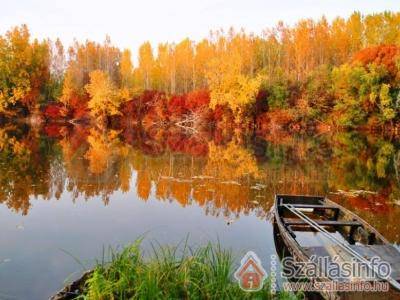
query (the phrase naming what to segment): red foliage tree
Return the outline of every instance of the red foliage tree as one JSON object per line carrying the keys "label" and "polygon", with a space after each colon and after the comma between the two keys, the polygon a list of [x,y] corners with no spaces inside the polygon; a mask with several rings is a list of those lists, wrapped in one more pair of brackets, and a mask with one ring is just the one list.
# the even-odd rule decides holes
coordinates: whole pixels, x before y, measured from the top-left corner
{"label": "red foliage tree", "polygon": [[256,124],[257,132],[260,134],[278,129],[285,129],[294,119],[293,115],[289,112],[286,110],[273,110],[275,111],[270,111],[259,115],[256,120]]}
{"label": "red foliage tree", "polygon": [[198,111],[203,109],[208,108],[210,101],[210,95],[208,91],[204,90],[198,90],[188,93],[186,96],[186,101],[185,106],[187,110],[194,111]]}
{"label": "red foliage tree", "polygon": [[207,111],[210,100],[209,92],[205,90],[197,90],[187,94],[179,95],[174,95],[169,99],[167,107],[168,114],[173,118],[181,117],[183,115],[193,112]]}
{"label": "red foliage tree", "polygon": [[83,97],[73,96],[69,101],[69,105],[68,107],[71,115],[73,119],[79,120],[81,119],[85,119],[89,117],[88,100],[87,96]]}
{"label": "red foliage tree", "polygon": [[51,138],[62,138],[64,135],[63,127],[60,124],[56,123],[49,123],[51,124],[46,124],[43,130],[46,136],[50,137]]}
{"label": "red foliage tree", "polygon": [[378,46],[366,48],[358,52],[354,55],[353,62],[359,62],[364,65],[367,65],[371,63],[374,63],[378,65],[384,65],[391,74],[394,75],[397,73],[396,61],[400,52],[400,48],[394,45],[380,45]]}
{"label": "red foliage tree", "polygon": [[139,96],[137,96],[126,102],[122,104],[120,110],[124,118],[131,118],[142,119],[147,114],[155,113],[160,114],[160,111],[164,111],[165,109],[166,98],[165,93],[151,90],[146,90]]}
{"label": "red foliage tree", "polygon": [[54,120],[55,119],[61,119],[67,116],[67,111],[63,105],[59,103],[49,103],[43,110],[43,114],[46,119]]}
{"label": "red foliage tree", "polygon": [[167,108],[169,116],[181,116],[187,112],[186,105],[186,95],[173,95],[168,102]]}

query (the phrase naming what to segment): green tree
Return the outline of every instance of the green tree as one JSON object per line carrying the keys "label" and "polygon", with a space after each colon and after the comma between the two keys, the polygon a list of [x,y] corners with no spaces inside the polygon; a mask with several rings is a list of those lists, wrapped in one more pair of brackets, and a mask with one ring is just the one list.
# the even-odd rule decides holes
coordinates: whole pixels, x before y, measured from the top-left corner
{"label": "green tree", "polygon": [[396,111],[394,106],[393,99],[390,94],[390,85],[388,84],[382,84],[380,90],[379,96],[380,100],[380,105],[379,105],[381,112],[381,120],[384,122],[390,121],[396,117]]}
{"label": "green tree", "polygon": [[389,84],[392,80],[385,66],[372,63],[366,66],[346,64],[334,69],[332,74],[333,82],[333,86],[337,100],[335,107],[338,117],[339,123],[346,126],[351,126],[363,124],[368,120],[376,119],[383,123],[393,120],[396,116],[395,103],[395,98]]}
{"label": "green tree", "polygon": [[309,77],[306,83],[305,88],[305,98],[308,104],[312,110],[312,116],[315,117],[320,118],[326,114],[326,113],[330,112],[333,104],[333,97],[331,94],[330,86],[332,85],[331,78],[331,74],[332,72],[330,67],[326,65],[322,65],[312,72]]}
{"label": "green tree", "polygon": [[332,72],[333,88],[337,100],[335,105],[335,109],[338,123],[345,126],[353,126],[361,124],[366,121],[367,113],[363,106],[365,102],[365,97],[369,95],[369,101],[374,100],[373,95],[369,93],[365,83],[372,79],[368,77],[367,71],[362,66],[352,66],[348,64],[345,64],[341,66],[334,68]]}
{"label": "green tree", "polygon": [[275,108],[281,109],[289,107],[287,101],[290,95],[289,90],[288,83],[285,81],[279,81],[274,83],[267,89],[269,93],[268,100],[268,104],[271,109],[277,109]]}

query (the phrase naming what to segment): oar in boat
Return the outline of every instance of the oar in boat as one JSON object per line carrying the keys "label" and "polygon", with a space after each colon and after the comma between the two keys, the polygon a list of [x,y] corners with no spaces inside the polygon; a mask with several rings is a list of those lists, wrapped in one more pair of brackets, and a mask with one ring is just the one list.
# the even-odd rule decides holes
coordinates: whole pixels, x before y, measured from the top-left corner
{"label": "oar in boat", "polygon": [[302,212],[294,207],[293,205],[289,204],[281,204],[286,208],[315,229],[319,232],[323,234],[329,239],[335,242],[343,249],[360,261],[366,264],[377,276],[377,277],[390,283],[395,289],[400,290],[400,283],[391,277],[383,278],[379,273],[379,272],[375,266],[370,264],[372,263],[347,245],[328,232],[328,231],[306,215]]}

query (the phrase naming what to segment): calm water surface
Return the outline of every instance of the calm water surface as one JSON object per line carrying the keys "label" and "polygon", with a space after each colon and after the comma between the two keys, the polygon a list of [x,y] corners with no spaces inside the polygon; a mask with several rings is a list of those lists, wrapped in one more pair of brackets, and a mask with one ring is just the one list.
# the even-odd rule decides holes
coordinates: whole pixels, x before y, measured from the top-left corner
{"label": "calm water surface", "polygon": [[40,129],[9,125],[0,129],[0,299],[45,299],[62,287],[66,280],[78,276],[84,266],[89,269],[97,258],[101,258],[104,247],[125,245],[145,234],[144,249],[149,249],[150,243],[156,241],[162,244],[176,244],[189,236],[190,245],[202,245],[209,241],[219,240],[224,247],[232,249],[239,259],[248,249],[258,253],[267,269],[270,255],[282,249],[275,249],[270,213],[274,193],[324,194],[359,214],[376,227],[393,243],[399,243],[400,191],[398,167],[400,167],[400,145],[397,140],[381,136],[368,136],[355,133],[315,136],[278,133],[264,137],[240,137],[228,132],[198,133],[194,135],[176,130],[144,129],[132,128],[124,131],[102,130],[80,126],[70,127],[48,125]]}

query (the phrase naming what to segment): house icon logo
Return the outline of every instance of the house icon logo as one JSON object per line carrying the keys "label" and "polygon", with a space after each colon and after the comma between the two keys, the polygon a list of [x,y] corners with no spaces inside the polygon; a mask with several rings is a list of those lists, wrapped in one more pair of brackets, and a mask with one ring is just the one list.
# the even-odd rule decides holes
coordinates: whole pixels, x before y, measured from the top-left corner
{"label": "house icon logo", "polygon": [[267,277],[267,273],[262,266],[261,261],[256,254],[252,251],[248,251],[245,255],[241,260],[241,264],[234,274],[235,279],[238,281],[240,288],[246,291],[258,291],[262,289],[264,282]]}

